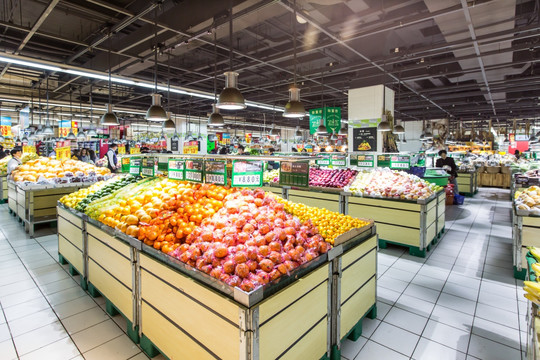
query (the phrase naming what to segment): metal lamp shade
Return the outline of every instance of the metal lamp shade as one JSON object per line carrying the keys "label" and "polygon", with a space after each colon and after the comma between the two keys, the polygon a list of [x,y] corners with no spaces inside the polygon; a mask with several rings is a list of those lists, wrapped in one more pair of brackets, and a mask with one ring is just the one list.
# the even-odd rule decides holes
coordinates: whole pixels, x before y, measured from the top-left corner
{"label": "metal lamp shade", "polygon": [[224,73],[226,80],[224,89],[219,96],[218,101],[216,105],[218,109],[233,110],[238,110],[246,108],[245,100],[243,96],[237,87],[237,78],[239,74],[235,72],[230,71]]}
{"label": "metal lamp shade", "polygon": [[49,121],[47,121],[46,124],[45,128],[43,130],[43,134],[46,135],[53,135],[54,133],[54,131],[52,127],[51,126]]}
{"label": "metal lamp shade", "polygon": [[320,124],[317,129],[316,132],[316,134],[320,136],[323,135],[327,135],[328,133],[326,127],[322,124]]}
{"label": "metal lamp shade", "polygon": [[302,138],[302,135],[303,137],[301,130],[300,132],[299,126],[297,126],[295,132],[295,137],[298,138]]}
{"label": "metal lamp shade", "polygon": [[174,122],[171,118],[171,113],[169,112],[167,113],[168,117],[168,120],[166,120],[163,126],[164,129],[167,130],[175,130],[176,128],[176,126]]}
{"label": "metal lamp shade", "polygon": [[386,116],[387,115],[383,115],[380,122],[377,127],[377,131],[385,132],[387,131],[391,131],[390,123],[387,121]]}
{"label": "metal lamp shade", "polygon": [[97,134],[96,130],[92,127],[87,131],[87,136],[91,137],[96,136],[97,136]]}
{"label": "metal lamp shade", "polygon": [[342,127],[341,127],[340,131],[339,129],[338,135],[343,136],[348,136],[348,132],[346,128]]}
{"label": "metal lamp shade", "polygon": [[152,104],[148,110],[146,116],[146,120],[149,121],[159,122],[163,122],[167,120],[167,114],[166,112],[161,105],[161,95],[159,94],[152,94]]}
{"label": "metal lamp shade", "polygon": [[303,105],[300,101],[300,89],[294,86],[289,89],[290,96],[289,94],[289,100],[285,106],[285,109],[282,116],[289,118],[300,118],[304,117],[306,113],[305,109]]}
{"label": "metal lamp shade", "polygon": [[68,140],[77,140],[77,136],[74,134],[72,130],[71,129],[66,138]]}
{"label": "metal lamp shade", "polygon": [[107,104],[106,107],[106,113],[101,117],[100,124],[102,125],[111,126],[115,126],[119,125],[119,121],[117,116],[114,113],[112,104]]}
{"label": "metal lamp shade", "polygon": [[395,126],[394,127],[393,133],[397,134],[401,134],[405,133],[405,131],[404,127],[400,124]]}
{"label": "metal lamp shade", "polygon": [[222,115],[219,112],[219,108],[214,104],[212,105],[213,110],[212,114],[209,117],[208,122],[208,126],[215,127],[221,127],[225,125],[224,119]]}

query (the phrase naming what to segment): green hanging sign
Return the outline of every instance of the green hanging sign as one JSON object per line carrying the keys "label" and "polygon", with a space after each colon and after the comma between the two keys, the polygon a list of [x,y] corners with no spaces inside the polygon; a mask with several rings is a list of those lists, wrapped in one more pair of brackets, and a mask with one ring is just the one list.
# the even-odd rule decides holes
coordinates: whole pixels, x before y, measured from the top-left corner
{"label": "green hanging sign", "polygon": [[258,187],[262,186],[263,178],[263,161],[234,160],[233,163],[231,181],[233,187]]}
{"label": "green hanging sign", "polygon": [[178,180],[184,180],[185,178],[184,170],[185,166],[185,160],[181,159],[169,159],[168,162],[168,177],[169,179]]}
{"label": "green hanging sign", "polygon": [[202,183],[203,181],[203,160],[186,160],[185,165],[185,180],[195,182]]}
{"label": "green hanging sign", "polygon": [[323,114],[325,121],[325,125],[329,134],[333,132],[337,134],[341,128],[341,108],[339,107],[325,107],[324,110],[324,114]]}
{"label": "green hanging sign", "polygon": [[313,109],[309,110],[309,114],[310,134],[312,135],[316,133],[318,127],[319,127],[321,120],[323,117],[323,109],[321,108],[316,108],[318,109]]}

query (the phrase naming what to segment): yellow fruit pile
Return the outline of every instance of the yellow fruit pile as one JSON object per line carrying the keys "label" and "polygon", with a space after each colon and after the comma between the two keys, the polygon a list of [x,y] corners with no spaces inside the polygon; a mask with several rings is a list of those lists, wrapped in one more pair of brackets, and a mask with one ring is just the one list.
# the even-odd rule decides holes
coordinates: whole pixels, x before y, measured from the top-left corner
{"label": "yellow fruit pile", "polygon": [[362,228],[370,223],[347,215],[346,215],[324,209],[308,206],[303,204],[293,203],[276,196],[277,200],[284,204],[285,211],[299,218],[299,220],[303,222],[309,220],[318,228],[319,232],[327,242],[334,244],[335,239],[339,236],[349,231],[354,228]]}
{"label": "yellow fruit pile", "polygon": [[13,179],[18,182],[23,181],[35,182],[42,176],[47,179],[64,177],[69,173],[75,174],[78,172],[82,172],[85,176],[92,172],[98,175],[106,175],[110,174],[110,170],[106,168],[97,167],[93,165],[79,161],[73,160],[67,160],[63,161],[42,157],[37,158],[39,159],[30,160],[20,166],[12,172]]}
{"label": "yellow fruit pile", "polygon": [[540,261],[540,249],[533,247],[528,247],[530,254],[534,257],[537,262],[531,265],[532,269],[536,276],[536,281],[524,281],[525,298],[537,304],[540,304],[540,264],[538,261]]}
{"label": "yellow fruit pile", "polygon": [[98,182],[87,188],[79,189],[78,191],[63,196],[59,201],[63,204],[69,207],[74,208],[78,203],[89,195],[93,193],[103,187],[106,183],[110,181],[110,180],[106,181],[102,181]]}

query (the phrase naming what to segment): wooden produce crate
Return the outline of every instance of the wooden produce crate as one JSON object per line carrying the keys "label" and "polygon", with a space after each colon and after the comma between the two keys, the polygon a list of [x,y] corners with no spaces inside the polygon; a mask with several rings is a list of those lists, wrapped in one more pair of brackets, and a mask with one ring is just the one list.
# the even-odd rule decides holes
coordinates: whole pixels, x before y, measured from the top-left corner
{"label": "wooden produce crate", "polygon": [[0,176],[0,203],[6,203],[8,198],[8,187],[7,176]]}
{"label": "wooden produce crate", "polygon": [[11,215],[12,213],[15,217],[17,213],[17,192],[16,183],[12,181],[8,180],[8,205]]}
{"label": "wooden produce crate", "polygon": [[70,274],[73,275],[79,274],[81,277],[81,286],[86,290],[87,267],[87,263],[86,259],[87,253],[86,224],[83,218],[85,216],[73,209],[71,209],[58,202],[57,211],[58,237],[58,250],[60,263],[69,265]]}
{"label": "wooden produce crate", "polygon": [[349,193],[343,193],[344,213],[356,217],[368,217],[375,221],[379,238],[379,247],[384,248],[390,243],[408,247],[410,254],[414,256],[425,257],[426,253],[437,240],[437,226],[438,222],[437,212],[439,201],[439,193],[425,200],[411,201],[374,198],[353,196]]}
{"label": "wooden produce crate", "polygon": [[513,231],[514,269],[514,278],[524,280],[526,275],[527,263],[525,257],[528,251],[526,247],[531,246],[540,247],[540,217],[520,215],[514,207],[512,219],[513,223]]}
{"label": "wooden produce crate", "polygon": [[437,237],[440,238],[444,232],[445,228],[445,220],[446,198],[446,193],[443,191],[437,193],[437,203],[436,214],[437,218],[436,225],[436,229]]}
{"label": "wooden produce crate", "polygon": [[284,187],[284,195],[286,199],[292,202],[314,207],[327,209],[331,211],[341,213],[342,211],[342,207],[341,189],[324,189],[311,187],[303,189]]}
{"label": "wooden produce crate", "polygon": [[476,193],[475,186],[475,184],[476,172],[468,172],[464,173],[458,173],[457,181],[458,187],[460,194],[471,197]]}
{"label": "wooden produce crate", "polygon": [[487,187],[510,188],[511,184],[511,174],[507,173],[506,174],[500,173],[479,173],[479,186]]}

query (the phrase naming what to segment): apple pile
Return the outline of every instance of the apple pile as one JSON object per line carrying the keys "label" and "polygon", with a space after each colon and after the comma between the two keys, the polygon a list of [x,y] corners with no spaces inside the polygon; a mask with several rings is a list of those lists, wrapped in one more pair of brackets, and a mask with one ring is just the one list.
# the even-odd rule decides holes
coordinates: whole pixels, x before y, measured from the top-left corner
{"label": "apple pile", "polygon": [[310,171],[309,185],[312,186],[324,187],[337,188],[342,188],[348,185],[357,175],[357,171],[352,169],[319,169],[311,168]]}
{"label": "apple pile", "polygon": [[183,262],[204,272],[232,286],[237,286],[247,292],[251,291],[289,273],[290,271],[328,251],[331,245],[325,241],[311,221],[301,222],[285,212],[284,205],[275,200],[273,195],[265,193],[262,189],[244,189],[227,196],[224,200],[223,207],[212,216],[204,219],[199,227],[195,228],[182,245],[168,253]]}

